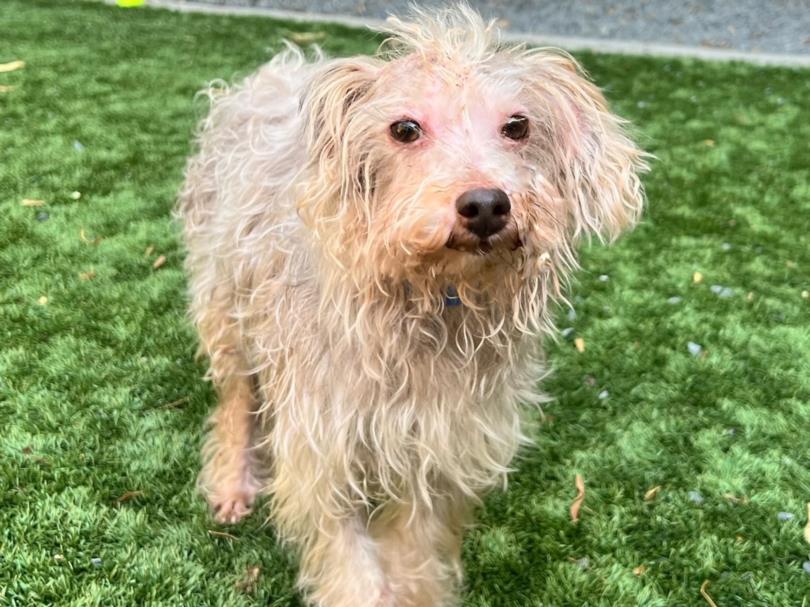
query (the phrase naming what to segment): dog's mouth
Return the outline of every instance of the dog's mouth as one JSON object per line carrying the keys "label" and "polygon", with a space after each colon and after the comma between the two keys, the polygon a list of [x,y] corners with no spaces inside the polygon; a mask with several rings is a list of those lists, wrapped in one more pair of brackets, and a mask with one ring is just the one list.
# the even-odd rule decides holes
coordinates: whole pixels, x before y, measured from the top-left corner
{"label": "dog's mouth", "polygon": [[480,238],[467,234],[462,234],[452,233],[445,245],[445,248],[470,254],[480,256],[486,256],[497,250],[502,250],[515,251],[523,246],[522,239],[516,234],[498,234],[485,238]]}

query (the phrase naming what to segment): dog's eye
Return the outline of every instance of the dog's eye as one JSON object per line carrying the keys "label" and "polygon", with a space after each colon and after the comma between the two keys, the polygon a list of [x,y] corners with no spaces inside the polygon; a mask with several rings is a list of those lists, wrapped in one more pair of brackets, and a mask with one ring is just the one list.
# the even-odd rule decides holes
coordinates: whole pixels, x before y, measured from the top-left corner
{"label": "dog's eye", "polygon": [[501,130],[502,135],[513,140],[521,140],[527,138],[529,131],[529,121],[526,116],[518,115],[512,115],[503,126]]}
{"label": "dog's eye", "polygon": [[420,126],[416,121],[410,120],[402,120],[393,123],[390,127],[390,131],[393,138],[397,141],[404,143],[410,143],[417,140],[421,135],[422,131]]}

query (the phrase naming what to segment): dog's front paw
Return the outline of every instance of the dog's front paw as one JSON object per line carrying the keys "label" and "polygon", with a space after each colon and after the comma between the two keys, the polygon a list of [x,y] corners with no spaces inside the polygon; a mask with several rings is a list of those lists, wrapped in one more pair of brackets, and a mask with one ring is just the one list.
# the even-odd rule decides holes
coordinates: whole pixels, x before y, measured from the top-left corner
{"label": "dog's front paw", "polygon": [[256,476],[252,472],[252,463],[243,456],[235,458],[226,458],[220,453],[218,457],[213,458],[206,462],[198,479],[198,488],[207,501],[213,517],[216,522],[222,524],[235,524],[252,512],[255,501],[261,489],[261,484]]}
{"label": "dog's front paw", "polygon": [[235,491],[231,494],[227,495],[222,495],[210,496],[208,500],[211,508],[213,517],[216,522],[222,524],[235,524],[252,512],[253,504],[256,496],[255,491]]}

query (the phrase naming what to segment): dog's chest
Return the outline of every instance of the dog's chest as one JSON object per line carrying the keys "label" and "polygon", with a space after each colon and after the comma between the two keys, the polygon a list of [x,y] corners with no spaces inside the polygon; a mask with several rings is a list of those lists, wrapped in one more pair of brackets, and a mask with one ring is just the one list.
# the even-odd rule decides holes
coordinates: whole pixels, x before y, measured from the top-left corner
{"label": "dog's chest", "polygon": [[[383,383],[368,378],[367,383],[367,406],[356,409],[355,422],[362,432],[356,436],[359,460],[357,464],[369,485],[380,487],[383,493],[401,498],[416,490],[429,494],[452,486],[464,492],[481,493],[500,481],[520,442],[520,403],[523,380],[515,375],[521,370],[506,365],[497,351],[483,345],[472,359],[463,359],[460,350],[445,352],[441,355],[415,358],[392,370]],[[346,388],[355,395],[362,381]]]}

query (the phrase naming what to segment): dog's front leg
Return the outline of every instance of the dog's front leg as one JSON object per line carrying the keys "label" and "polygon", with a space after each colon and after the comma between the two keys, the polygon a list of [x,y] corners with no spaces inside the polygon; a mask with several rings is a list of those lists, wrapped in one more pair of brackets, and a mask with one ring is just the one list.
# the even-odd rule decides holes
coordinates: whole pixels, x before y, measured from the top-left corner
{"label": "dog's front leg", "polygon": [[261,487],[255,466],[252,441],[256,419],[256,400],[250,377],[243,369],[247,366],[237,354],[229,353],[212,357],[212,373],[219,396],[217,407],[208,420],[209,430],[202,452],[204,464],[198,479],[198,487],[205,496],[218,523],[226,524],[236,523],[251,512],[253,502]]}
{"label": "dog's front leg", "polygon": [[356,517],[329,523],[304,545],[299,580],[303,587],[310,590],[309,596],[317,607],[396,607],[379,561],[376,543],[369,535],[363,521]]}
{"label": "dog's front leg", "polygon": [[323,476],[324,471],[315,466],[312,458],[305,456],[289,460],[276,461],[273,483],[273,516],[283,535],[299,547],[300,556],[299,585],[311,603],[319,607],[399,607],[393,600],[379,557],[377,544],[368,531],[365,517],[359,510],[355,511],[345,502],[345,494],[333,480]]}
{"label": "dog's front leg", "polygon": [[384,570],[395,598],[394,603],[397,607],[445,607],[457,604],[457,587],[461,579],[461,546],[464,528],[470,520],[471,504],[468,497],[460,495],[435,497],[432,504],[405,502],[392,503],[380,511],[370,525],[372,536],[377,541]]}

